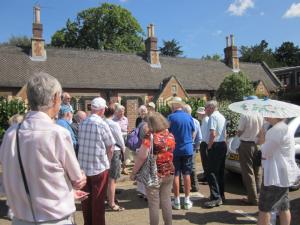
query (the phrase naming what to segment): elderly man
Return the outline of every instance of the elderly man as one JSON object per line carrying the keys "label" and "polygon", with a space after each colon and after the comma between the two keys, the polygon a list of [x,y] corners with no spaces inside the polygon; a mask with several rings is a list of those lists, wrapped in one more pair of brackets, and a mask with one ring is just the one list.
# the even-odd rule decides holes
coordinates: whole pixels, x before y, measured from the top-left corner
{"label": "elderly man", "polygon": [[62,97],[62,105],[65,105],[70,107],[73,113],[73,111],[74,111],[72,106],[71,103],[71,99],[72,99],[69,93],[67,92],[63,92]]}
{"label": "elderly man", "polygon": [[107,189],[108,173],[113,152],[113,146],[116,144],[109,127],[102,118],[104,114],[106,106],[106,101],[100,97],[94,98],[91,103],[91,115],[82,122],[79,127],[79,150],[78,159],[82,169],[84,170],[87,176],[87,183],[83,190],[90,193],[90,195],[88,199],[82,202],[82,206],[84,221],[84,225],[99,225],[97,224],[105,225],[105,198]]}
{"label": "elderly man", "polygon": [[[14,216],[12,224],[26,225],[43,224],[72,224],[72,214],[76,211],[72,186],[76,189],[80,189],[86,184],[86,178],[82,173],[74,153],[70,134],[67,130],[55,124],[53,120],[59,111],[61,103],[61,86],[57,79],[45,73],[38,73],[29,79],[27,85],[27,93],[28,101],[31,111],[28,112],[23,122],[19,125],[15,125],[9,128],[6,133],[3,140],[0,151],[0,161],[2,165],[3,179],[8,203],[13,212]],[[27,181],[30,197],[26,194],[24,180]],[[25,172],[22,177],[20,170]],[[22,161],[23,169],[21,169],[21,163]],[[20,158],[17,157],[19,151]]]}
{"label": "elderly man", "polygon": [[196,112],[199,120],[201,121],[201,126],[202,140],[200,146],[200,153],[203,170],[203,175],[200,180],[200,181],[205,182],[207,182],[208,168],[207,149],[207,145],[209,137],[209,133],[208,124],[209,117],[207,116],[205,111],[205,107],[199,107]]}
{"label": "elderly man", "polygon": [[[194,127],[195,125],[195,130],[193,144],[193,166],[191,176],[191,191],[194,192],[198,192],[199,190],[199,185],[197,177],[196,168],[196,160],[195,162],[196,153],[199,149],[202,138],[202,132],[201,134],[200,124],[198,120],[194,118],[193,117]],[[184,111],[190,115],[191,115],[192,111],[190,105],[186,104],[183,109]]]}
{"label": "elderly man", "polygon": [[[255,156],[259,150],[258,149],[256,143],[257,137],[263,125],[263,118],[259,115],[241,115],[240,118],[237,135],[239,136],[241,142],[240,146],[238,150],[243,180],[245,186],[247,191],[247,199],[242,199],[243,202],[250,205],[258,205],[258,192],[260,188],[262,179],[261,175],[260,166],[255,164]],[[249,100],[254,98],[253,96],[246,98]]]}
{"label": "elderly man", "polygon": [[59,119],[55,122],[59,125],[67,129],[71,136],[74,149],[77,156],[77,139],[75,135],[74,131],[71,125],[73,116],[72,110],[71,110],[70,106],[65,105],[61,105],[59,113]]}
{"label": "elderly man", "polygon": [[176,146],[173,154],[174,156],[173,161],[175,169],[175,175],[173,189],[174,193],[174,197],[173,208],[177,210],[181,208],[179,193],[179,177],[182,173],[184,180],[184,190],[185,194],[184,207],[186,209],[192,208],[193,204],[190,198],[191,183],[190,176],[192,172],[193,162],[193,134],[195,130],[194,122],[191,116],[183,111],[183,107],[185,104],[180,97],[174,97],[169,103],[170,108],[172,109],[172,113],[168,117],[170,124],[169,130],[173,134],[175,138]]}
{"label": "elderly man", "polygon": [[226,120],[224,116],[218,111],[218,106],[216,101],[212,100],[207,102],[205,107],[207,115],[209,116],[208,127],[209,131],[209,135],[207,148],[208,156],[208,181],[210,189],[210,201],[205,202],[205,207],[212,208],[221,205],[225,199],[224,190],[224,179],[225,159],[227,150],[226,141],[225,143],[226,135]]}

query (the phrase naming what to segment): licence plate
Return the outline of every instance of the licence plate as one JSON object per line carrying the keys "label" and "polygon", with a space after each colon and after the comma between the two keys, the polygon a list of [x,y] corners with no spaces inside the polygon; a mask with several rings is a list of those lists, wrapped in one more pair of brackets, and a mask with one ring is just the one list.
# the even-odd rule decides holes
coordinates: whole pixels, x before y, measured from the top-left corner
{"label": "licence plate", "polygon": [[229,153],[228,159],[231,160],[239,161],[239,154],[231,153]]}

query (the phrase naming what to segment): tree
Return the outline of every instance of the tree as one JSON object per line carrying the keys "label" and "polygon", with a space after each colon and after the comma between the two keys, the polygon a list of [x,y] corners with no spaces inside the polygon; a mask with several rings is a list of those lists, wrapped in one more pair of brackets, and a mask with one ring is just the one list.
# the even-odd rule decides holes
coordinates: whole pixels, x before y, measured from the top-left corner
{"label": "tree", "polygon": [[126,52],[140,52],[144,51],[143,34],[143,30],[137,21],[128,10],[114,4],[104,3],[99,7],[87,9],[82,11],[77,14],[77,18],[72,22],[69,18],[66,23],[66,27],[59,30],[53,34],[51,41],[51,45],[55,46],[64,47],[87,48],[99,49]]}
{"label": "tree", "polygon": [[222,59],[222,57],[218,54],[213,54],[212,56],[208,55],[204,56],[201,57],[202,60],[206,60],[221,61]]}
{"label": "tree", "polygon": [[260,63],[263,61],[265,61],[271,68],[280,66],[281,65],[277,62],[275,57],[271,48],[268,48],[268,42],[267,42],[264,40],[262,40],[261,43],[250,47],[245,46],[241,46],[240,51],[241,55],[240,60],[242,62],[247,62]]}
{"label": "tree", "polygon": [[163,39],[163,47],[159,48],[161,55],[175,57],[179,56],[183,54],[183,51],[181,50],[181,46],[179,46],[179,42],[178,42],[174,39],[170,40],[172,41],[164,41]]}
{"label": "tree", "polygon": [[254,93],[254,88],[252,82],[243,73],[239,72],[240,73],[234,73],[228,76],[226,76],[224,80],[220,85],[217,91],[217,99],[220,100],[239,101],[243,100],[243,97],[246,96],[253,95]]}
{"label": "tree", "polygon": [[299,66],[300,64],[300,50],[298,46],[295,46],[293,42],[283,42],[281,46],[275,50],[275,57],[279,63],[280,62],[282,65],[283,66]]}
{"label": "tree", "polygon": [[25,36],[11,36],[9,40],[7,41],[9,42],[1,43],[1,45],[11,45],[21,47],[30,47],[31,45],[31,39],[28,37],[24,35]]}

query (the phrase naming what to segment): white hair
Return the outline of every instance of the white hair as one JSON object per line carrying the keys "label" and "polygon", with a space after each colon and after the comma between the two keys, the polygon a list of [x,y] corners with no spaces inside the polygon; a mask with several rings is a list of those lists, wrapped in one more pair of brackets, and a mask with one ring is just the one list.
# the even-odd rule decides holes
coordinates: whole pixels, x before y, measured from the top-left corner
{"label": "white hair", "polygon": [[214,109],[215,110],[219,109],[218,108],[218,104],[216,100],[211,100],[206,103],[206,107],[210,107]]}
{"label": "white hair", "polygon": [[115,107],[115,112],[118,112],[122,110],[125,110],[125,107],[124,106],[120,104],[116,104]]}
{"label": "white hair", "polygon": [[191,115],[192,111],[192,109],[190,105],[186,104],[185,106],[184,104],[183,111]]}
{"label": "white hair", "polygon": [[141,105],[138,110],[138,112],[140,115],[142,111],[145,111],[147,113],[148,110],[146,106],[145,105]]}
{"label": "white hair", "polygon": [[47,73],[43,72],[40,72],[35,74],[31,77],[27,83],[27,96],[29,105],[31,110],[38,111],[45,111],[49,109],[53,106],[53,100],[55,96],[56,95],[60,96],[62,92],[62,88],[58,80],[52,76]]}

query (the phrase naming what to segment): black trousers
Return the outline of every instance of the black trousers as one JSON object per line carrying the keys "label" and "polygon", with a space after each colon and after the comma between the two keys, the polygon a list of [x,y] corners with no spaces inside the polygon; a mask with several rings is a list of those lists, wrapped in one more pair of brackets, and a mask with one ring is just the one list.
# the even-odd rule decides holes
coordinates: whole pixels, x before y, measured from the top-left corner
{"label": "black trousers", "polygon": [[224,197],[224,177],[225,161],[227,149],[226,143],[224,142],[215,142],[212,147],[212,148],[208,150],[208,177],[207,177],[210,189],[210,199],[213,200],[220,199],[223,195]]}
{"label": "black trousers", "polygon": [[200,153],[202,165],[204,172],[204,178],[207,179],[208,173],[208,162],[207,147],[207,143],[203,141],[202,141],[200,145]]}

